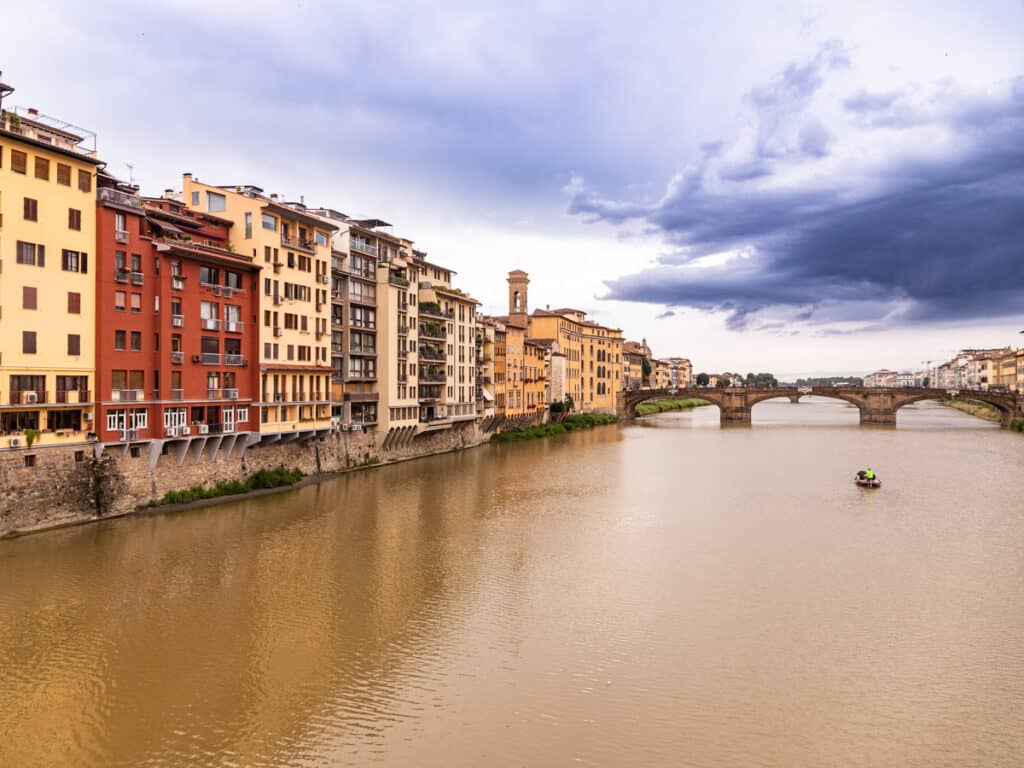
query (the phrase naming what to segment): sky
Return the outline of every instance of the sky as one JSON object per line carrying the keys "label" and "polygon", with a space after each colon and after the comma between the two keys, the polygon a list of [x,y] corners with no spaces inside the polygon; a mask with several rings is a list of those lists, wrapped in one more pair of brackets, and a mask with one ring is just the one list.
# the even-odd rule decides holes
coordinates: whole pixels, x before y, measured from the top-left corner
{"label": "sky", "polygon": [[33,34],[7,35],[0,52],[3,80],[17,89],[7,103],[33,107],[96,131],[100,155],[117,176],[133,175],[147,195],[180,188],[183,171],[215,184],[250,183],[305,203],[383,219],[457,274],[456,282],[495,314],[506,311],[506,272],[518,268],[531,273],[530,308],[572,306],[649,343],[657,357],[689,356],[697,370],[771,371],[780,376],[863,374],[879,367],[910,368],[950,357],[960,347],[1017,345],[1024,315],[1024,0],[980,2],[565,2],[289,2],[170,0],[161,4],[43,2],[19,5],[15,21]]}

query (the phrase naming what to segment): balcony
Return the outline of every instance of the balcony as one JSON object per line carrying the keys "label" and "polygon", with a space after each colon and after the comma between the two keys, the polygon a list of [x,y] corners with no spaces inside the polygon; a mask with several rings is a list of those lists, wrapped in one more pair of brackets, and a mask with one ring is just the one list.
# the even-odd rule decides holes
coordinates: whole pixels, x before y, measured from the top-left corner
{"label": "balcony", "polygon": [[349,291],[348,300],[367,305],[375,306],[375,296],[368,296],[364,294],[356,294]]}
{"label": "balcony", "polygon": [[184,315],[171,315],[171,323],[172,327],[180,328],[184,326]]}
{"label": "balcony", "polygon": [[422,317],[432,317],[444,319],[454,319],[454,310],[450,309],[446,312],[441,309],[439,305],[433,302],[421,302],[419,306],[419,312]]}
{"label": "balcony", "polygon": [[447,331],[443,326],[427,323],[420,323],[418,327],[419,337],[423,339],[447,340]]}
{"label": "balcony", "polygon": [[350,241],[350,249],[354,251],[375,257],[379,256],[377,247],[366,242],[351,238]]}
{"label": "balcony", "polygon": [[184,277],[175,275],[171,279],[171,285],[172,289],[181,291],[184,290]]}
{"label": "balcony", "polygon": [[443,363],[446,362],[446,354],[440,350],[421,345],[418,352],[420,361],[423,362],[427,362],[434,361]]}
{"label": "balcony", "polygon": [[220,365],[221,357],[219,353],[202,353],[199,357],[202,365]]}
{"label": "balcony", "polygon": [[222,329],[222,321],[216,318],[201,318],[201,328],[204,330],[209,330],[216,331]]}
{"label": "balcony", "polygon": [[446,380],[446,376],[444,372],[430,371],[423,371],[421,370],[418,377],[419,382],[431,382],[444,383]]}
{"label": "balcony", "polygon": [[350,371],[346,374],[345,379],[346,382],[370,382],[378,380],[375,370],[364,370],[362,371]]}
{"label": "balcony", "polygon": [[144,284],[144,274],[141,272],[136,272],[134,271],[130,273],[130,280],[132,285],[140,286]]}
{"label": "balcony", "polygon": [[244,330],[244,321],[234,320],[226,320],[224,323],[224,330],[229,333],[242,333]]}
{"label": "balcony", "polygon": [[296,249],[315,254],[315,245],[313,241],[307,239],[289,236],[282,233],[281,238],[281,243],[283,247]]}
{"label": "balcony", "polygon": [[224,366],[246,366],[246,361],[245,356],[241,354],[225,353],[224,358]]}
{"label": "balcony", "polygon": [[410,286],[410,281],[403,277],[393,274],[389,274],[388,281],[390,285],[406,288]]}
{"label": "balcony", "polygon": [[67,391],[58,390],[56,393],[56,402],[59,404],[77,404],[90,402],[91,398],[91,393],[87,390],[65,390]]}
{"label": "balcony", "polygon": [[171,351],[170,355],[171,363],[181,365],[184,361],[184,352],[179,350],[180,351]]}
{"label": "balcony", "polygon": [[117,243],[126,244],[129,242],[129,233],[124,230],[115,230],[114,238]]}
{"label": "balcony", "polygon": [[351,346],[348,353],[352,355],[371,356],[375,356],[377,352],[375,347],[361,346]]}
{"label": "balcony", "polygon": [[146,399],[144,389],[114,389],[111,394],[111,400],[121,402],[140,402]]}
{"label": "balcony", "polygon": [[142,208],[141,195],[124,192],[111,188],[97,188],[97,202],[109,202],[133,208]]}
{"label": "balcony", "polygon": [[18,391],[11,391],[9,401],[11,405],[26,404],[47,403],[47,392],[40,390],[22,390]]}
{"label": "balcony", "polygon": [[239,395],[239,388],[226,388],[222,390],[223,394],[223,399],[234,400],[238,399]]}
{"label": "balcony", "polygon": [[398,326],[397,332],[399,336],[404,336],[408,335],[409,330],[409,326],[403,324]]}
{"label": "balcony", "polygon": [[131,273],[125,268],[115,268],[114,273],[114,281],[118,283],[122,283],[127,284],[129,281]]}
{"label": "balcony", "polygon": [[180,401],[184,399],[184,390],[180,388],[176,389],[170,389],[170,399],[173,400]]}

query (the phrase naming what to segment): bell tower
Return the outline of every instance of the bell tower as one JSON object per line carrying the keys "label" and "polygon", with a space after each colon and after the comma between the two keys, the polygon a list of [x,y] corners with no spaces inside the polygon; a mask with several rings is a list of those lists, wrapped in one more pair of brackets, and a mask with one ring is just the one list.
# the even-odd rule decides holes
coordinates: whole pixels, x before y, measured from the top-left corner
{"label": "bell tower", "polygon": [[526,272],[519,270],[514,270],[509,272],[507,280],[509,287],[509,324],[517,327],[526,328],[528,324],[528,292],[529,278]]}

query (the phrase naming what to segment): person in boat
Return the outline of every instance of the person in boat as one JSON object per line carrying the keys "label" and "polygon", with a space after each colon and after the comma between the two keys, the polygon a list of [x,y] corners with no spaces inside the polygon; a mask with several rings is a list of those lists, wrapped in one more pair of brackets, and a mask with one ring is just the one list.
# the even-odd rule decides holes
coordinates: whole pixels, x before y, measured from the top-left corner
{"label": "person in boat", "polygon": [[875,480],[876,476],[872,469],[869,468],[865,471],[864,476],[866,480],[871,481]]}

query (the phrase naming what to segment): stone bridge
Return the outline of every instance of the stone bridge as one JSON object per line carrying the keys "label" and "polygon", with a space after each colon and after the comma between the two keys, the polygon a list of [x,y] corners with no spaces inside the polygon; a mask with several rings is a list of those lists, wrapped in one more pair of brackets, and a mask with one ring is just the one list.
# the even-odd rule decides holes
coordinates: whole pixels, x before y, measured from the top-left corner
{"label": "stone bridge", "polygon": [[753,405],[765,400],[786,397],[795,403],[806,394],[843,400],[856,406],[860,410],[860,424],[895,425],[897,409],[920,400],[968,399],[986,403],[998,409],[1004,428],[1015,418],[1024,418],[1024,397],[1009,393],[988,391],[926,388],[802,387],[748,388],[744,387],[694,388],[630,390],[618,392],[616,408],[620,418],[635,418],[636,406],[644,402],[682,398],[700,398],[719,406],[721,424],[750,424]]}

